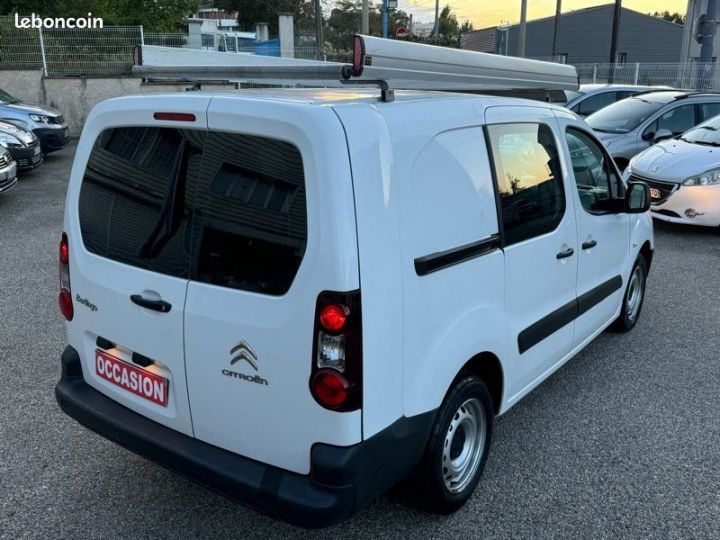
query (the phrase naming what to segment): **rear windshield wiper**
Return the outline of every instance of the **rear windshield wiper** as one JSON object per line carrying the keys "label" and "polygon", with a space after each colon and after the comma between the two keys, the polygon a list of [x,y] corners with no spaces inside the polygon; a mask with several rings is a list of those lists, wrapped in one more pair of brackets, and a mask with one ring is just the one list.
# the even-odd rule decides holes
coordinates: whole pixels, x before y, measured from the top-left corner
{"label": "rear windshield wiper", "polygon": [[141,256],[148,259],[156,258],[179,227],[182,220],[185,196],[186,180],[189,157],[188,140],[183,138],[178,151],[177,158],[172,171],[172,176],[165,195],[155,227],[140,251]]}

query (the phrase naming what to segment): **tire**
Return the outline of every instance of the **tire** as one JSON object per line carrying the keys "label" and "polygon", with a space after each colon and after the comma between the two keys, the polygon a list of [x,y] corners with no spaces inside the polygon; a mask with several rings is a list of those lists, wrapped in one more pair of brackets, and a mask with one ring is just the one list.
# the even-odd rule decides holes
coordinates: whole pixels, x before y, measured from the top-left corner
{"label": "tire", "polygon": [[[433,513],[448,514],[462,507],[472,495],[482,475],[491,443],[494,415],[491,396],[484,382],[476,376],[468,375],[460,378],[450,390],[438,412],[421,462],[413,473],[407,485],[407,493],[420,508]],[[456,468],[455,472],[447,465],[454,463]]]}
{"label": "tire", "polygon": [[617,332],[628,332],[634,328],[640,316],[644,300],[647,278],[647,264],[645,258],[641,255],[639,255],[633,267],[623,298],[622,308],[620,314],[611,326],[611,329]]}

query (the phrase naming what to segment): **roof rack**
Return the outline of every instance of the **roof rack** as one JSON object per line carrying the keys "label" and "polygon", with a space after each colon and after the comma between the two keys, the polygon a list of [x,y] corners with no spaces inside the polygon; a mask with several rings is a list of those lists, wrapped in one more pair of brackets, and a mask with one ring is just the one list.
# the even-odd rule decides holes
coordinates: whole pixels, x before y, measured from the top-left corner
{"label": "roof rack", "polygon": [[[352,64],[324,62],[292,61],[270,57],[262,58],[221,53],[224,58],[236,63],[229,65],[147,65],[143,63],[143,47],[136,48],[133,72],[136,76],[152,79],[184,81],[194,83],[205,81],[253,82],[286,84],[292,82],[305,86],[373,85],[381,87],[382,101],[393,101],[393,89],[432,90],[463,92],[540,95],[546,97],[561,94],[565,90],[577,90],[579,86],[577,72],[572,66],[463,50],[447,48],[360,35],[354,35]],[[158,48],[147,47],[148,52]]]}

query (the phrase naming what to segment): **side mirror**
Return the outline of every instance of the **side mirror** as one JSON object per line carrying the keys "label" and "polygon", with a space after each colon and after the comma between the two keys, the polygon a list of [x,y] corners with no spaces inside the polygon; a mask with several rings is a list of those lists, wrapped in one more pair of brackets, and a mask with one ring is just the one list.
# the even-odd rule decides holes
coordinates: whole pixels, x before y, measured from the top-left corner
{"label": "side mirror", "polygon": [[630,181],[628,184],[625,196],[625,213],[644,213],[649,211],[651,203],[650,190],[647,184],[643,182],[638,182]]}
{"label": "side mirror", "polygon": [[654,144],[664,140],[670,139],[674,136],[673,132],[667,129],[660,129],[652,136],[652,143]]}

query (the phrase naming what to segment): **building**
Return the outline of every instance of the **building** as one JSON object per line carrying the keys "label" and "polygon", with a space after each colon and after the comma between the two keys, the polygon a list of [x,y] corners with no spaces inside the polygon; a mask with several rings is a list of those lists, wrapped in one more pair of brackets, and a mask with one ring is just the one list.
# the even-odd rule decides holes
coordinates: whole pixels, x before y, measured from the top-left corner
{"label": "building", "polygon": [[[702,27],[698,24],[699,20],[707,10],[707,0],[688,0],[688,6],[686,14],[686,24],[682,42],[681,61],[693,62],[699,60],[701,44],[695,39]],[[720,56],[720,31],[716,31],[714,38],[712,59],[715,61],[716,57]]]}
{"label": "building", "polygon": [[[622,7],[620,20],[617,55],[617,62],[679,62],[683,35],[683,26]],[[561,14],[558,56],[560,61],[574,64],[589,63],[609,63],[614,7],[614,3],[571,11]],[[462,35],[461,48],[486,52],[516,56],[518,51],[519,24],[500,27],[496,26],[475,31]],[[553,41],[555,16],[527,21],[525,57],[546,60],[553,59]]]}
{"label": "building", "polygon": [[420,22],[412,24],[412,34],[422,38],[428,37],[431,35],[434,28],[434,23],[423,23]]}
{"label": "building", "polygon": [[211,3],[200,7],[197,12],[187,19],[189,37],[188,42],[191,47],[214,51],[218,50],[236,52],[248,47],[254,47],[256,39],[256,32],[239,32],[238,11],[229,11],[214,7]]}

